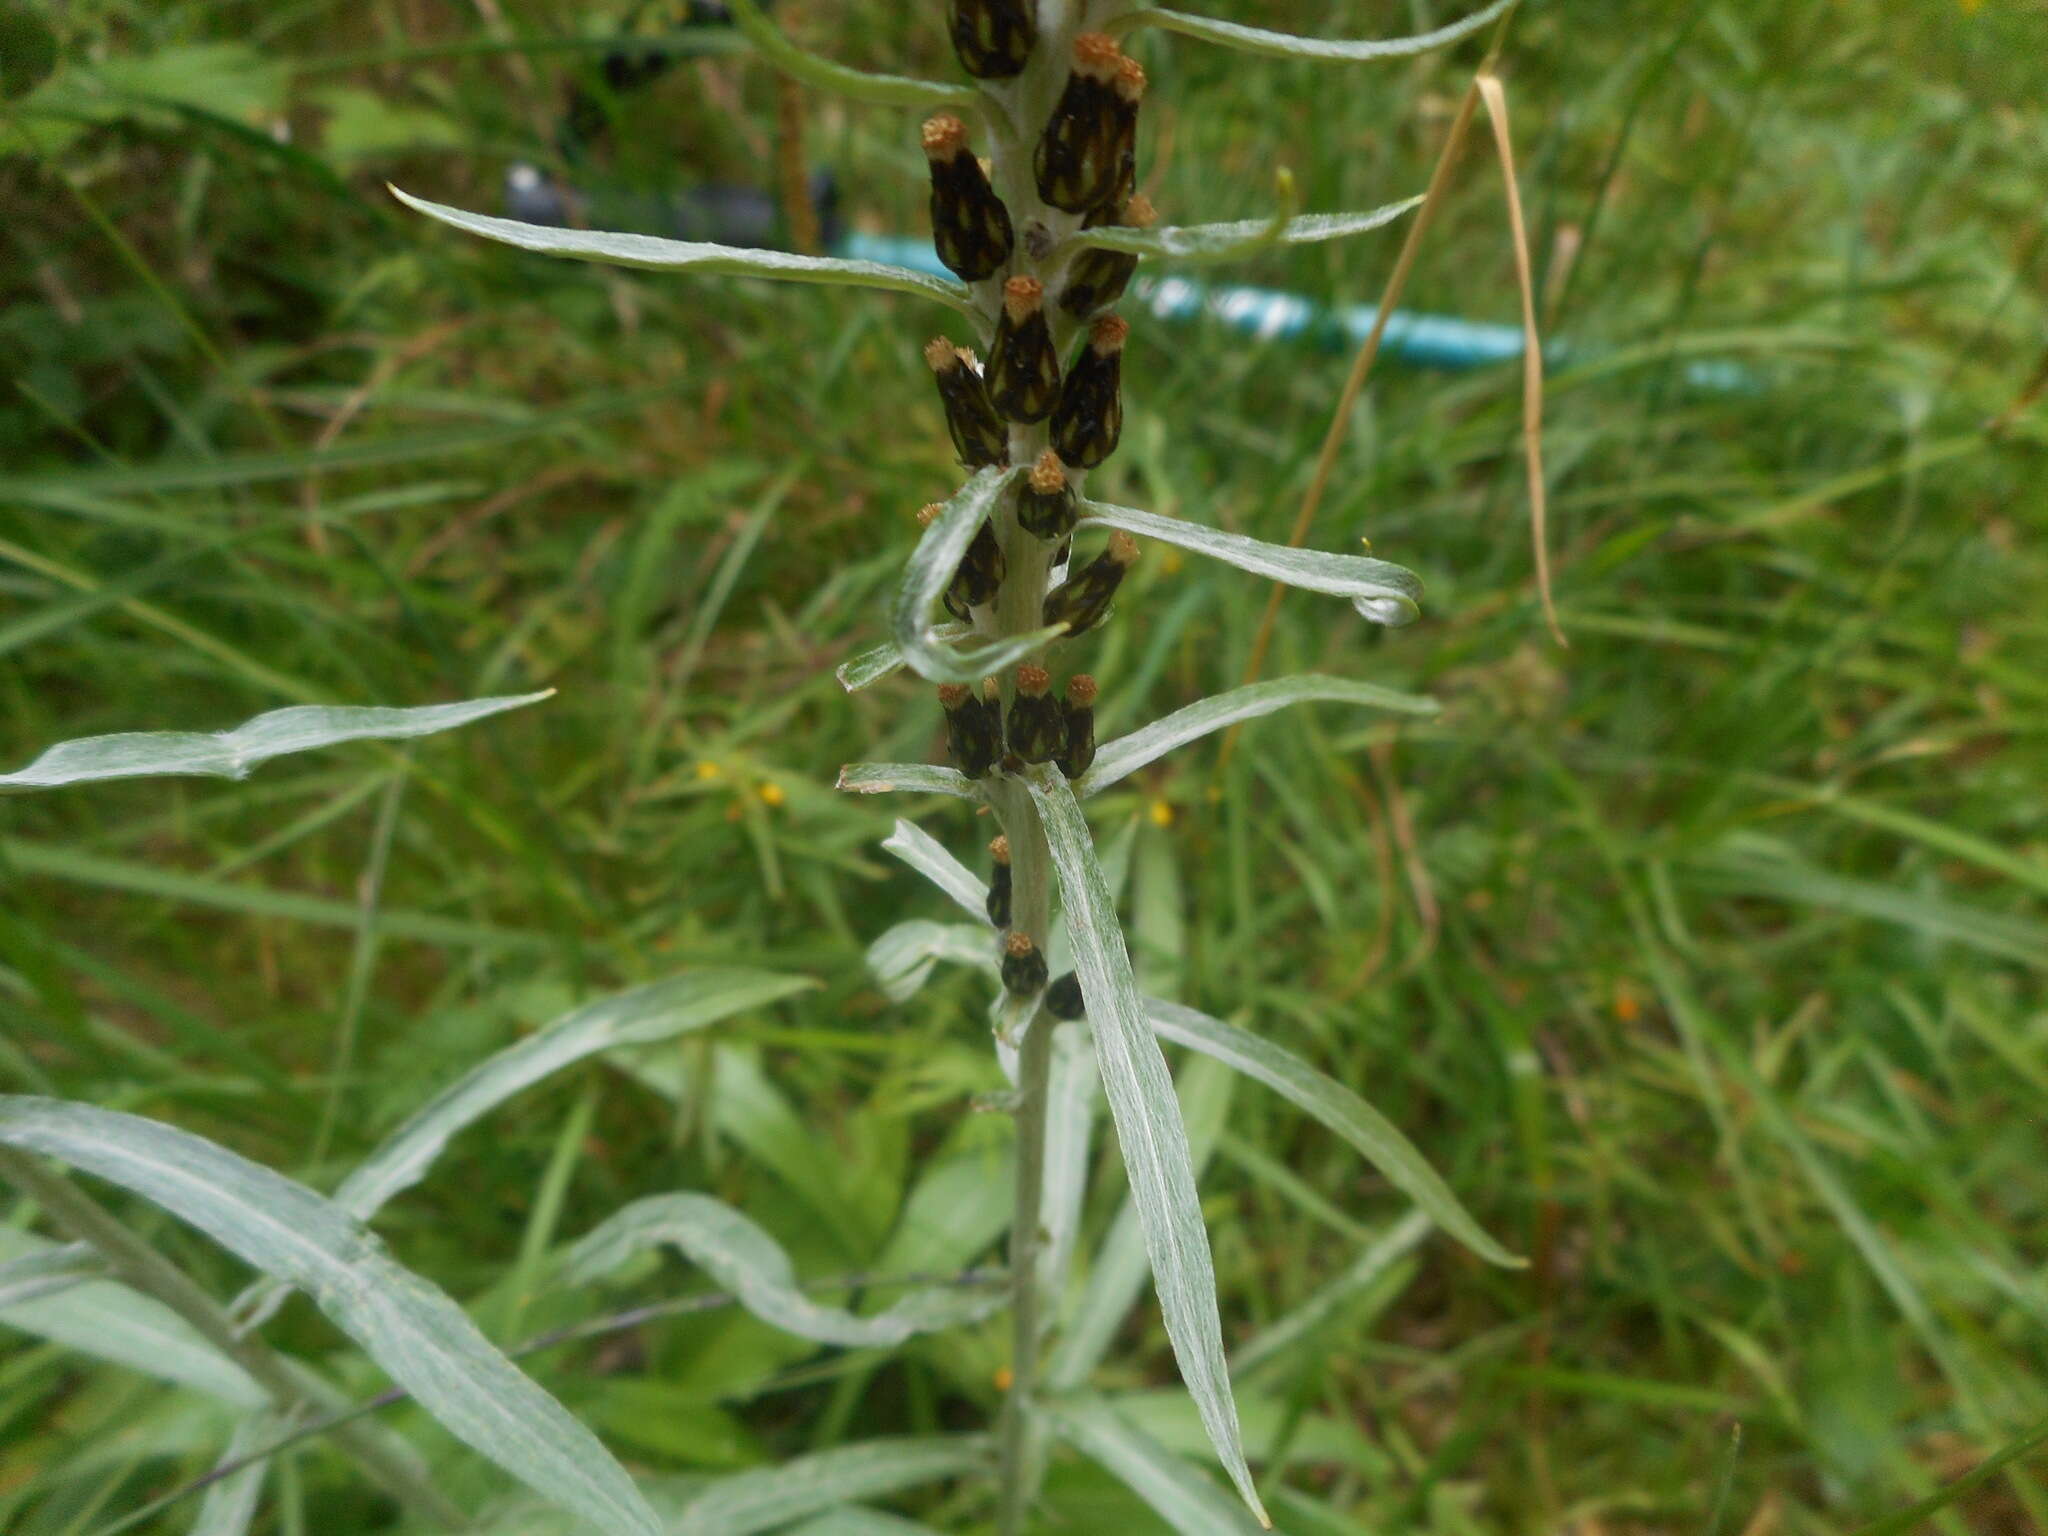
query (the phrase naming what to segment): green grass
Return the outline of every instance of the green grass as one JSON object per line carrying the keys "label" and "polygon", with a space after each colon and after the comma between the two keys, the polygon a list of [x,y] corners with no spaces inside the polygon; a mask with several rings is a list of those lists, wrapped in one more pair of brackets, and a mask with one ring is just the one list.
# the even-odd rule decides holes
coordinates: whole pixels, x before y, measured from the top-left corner
{"label": "green grass", "polygon": [[[1564,653],[1546,643],[1531,584],[1515,371],[1375,374],[1312,539],[1410,564],[1429,584],[1424,623],[1385,635],[1309,595],[1288,598],[1268,674],[1311,667],[1439,696],[1440,721],[1394,726],[1322,707],[1255,722],[1225,769],[1208,741],[1095,803],[1098,834],[1134,833],[1128,918],[1145,983],[1283,1040],[1371,1098],[1532,1268],[1491,1271],[1435,1235],[1255,1377],[1246,1427],[1283,1531],[1850,1532],[1908,1509],[2048,1416],[2048,995],[2048,571],[2040,405],[1986,433],[2036,373],[2043,336],[2044,18],[2027,4],[1553,3],[1518,19],[1505,55],[1547,327],[1584,359],[1553,378],[1547,434]],[[866,943],[945,902],[875,847],[902,811],[966,856],[983,838],[961,810],[836,796],[841,761],[934,756],[937,709],[902,679],[848,699],[831,667],[875,639],[917,508],[955,483],[918,349],[943,313],[900,299],[622,274],[472,245],[396,210],[381,181],[486,210],[511,159],[550,160],[575,38],[617,28],[553,0],[501,0],[502,35],[467,5],[92,2],[62,13],[64,57],[152,62],[155,103],[1,159],[0,746],[11,768],[51,741],[113,729],[215,727],[306,699],[404,704],[554,685],[553,702],[396,755],[363,748],[272,764],[248,784],[118,784],[6,801],[0,820],[0,1082],[167,1118],[326,1190],[402,1115],[477,1057],[581,997],[714,959],[809,973],[824,987],[675,1047],[637,1077],[595,1066],[516,1101],[378,1220],[399,1258],[461,1296],[501,1342],[697,1284],[688,1274],[590,1297],[526,1291],[544,1255],[634,1196],[698,1188],[742,1204],[817,1276],[981,1258],[896,1215],[933,1168],[997,1169],[1008,1124],[965,1107],[996,1084],[977,981],[953,973],[895,1008],[865,978]],[[883,1357],[820,1353],[720,1312],[533,1356],[529,1367],[639,1468],[714,1472],[882,1433],[985,1424],[1007,1340],[999,1324]],[[1371,206],[1420,189],[1476,53],[1338,73],[1148,35],[1147,185],[1171,221],[1258,217],[1282,164],[1312,211]],[[1130,423],[1105,496],[1282,540],[1308,480],[1344,359],[1141,320],[1130,353]],[[12,1334],[0,1370],[0,1525],[28,1536],[93,1532],[211,1465],[229,1424],[200,1398]],[[1404,1209],[1349,1151],[1254,1085],[1238,1084],[1202,1182],[1233,1341],[1289,1313]],[[1154,548],[1092,653],[1108,736],[1239,680],[1266,594],[1256,581]],[[735,56],[617,100],[592,174],[644,192],[756,175],[777,136],[773,81]],[[1415,307],[1506,322],[1517,312],[1497,171],[1476,142],[1408,293]],[[807,132],[863,224],[921,229],[921,169],[905,113],[816,102]],[[800,33],[850,63],[951,79],[941,27],[886,7],[810,4]],[[380,1531],[395,1516],[328,1451],[286,1455],[259,1530]],[[1397,234],[1262,258],[1245,280],[1370,301],[1397,249]],[[2021,1455],[1926,1518],[1948,1532],[2048,1529],[2048,1467]],[[1448,5],[1213,3],[1210,14],[1359,35],[1449,18]],[[1096,1470],[1060,1462],[1048,1530],[1164,1529]],[[1104,1386],[1171,1386],[1164,1335],[1147,1309],[1111,1349]],[[366,1395],[381,1387],[302,1300],[273,1329]],[[189,1233],[141,1219],[222,1297],[246,1278]],[[460,1499],[501,1484],[403,1408]],[[1149,1428],[1207,1464],[1191,1410],[1163,1389]],[[1754,391],[1691,390],[1692,357],[1739,360]],[[975,1502],[903,1504],[938,1529],[973,1529]],[[381,889],[360,886],[383,817],[391,840]],[[1101,1177],[1087,1211],[1099,1239],[1122,1194]],[[13,101],[0,138],[53,133]],[[188,1529],[192,1500],[143,1528]]]}

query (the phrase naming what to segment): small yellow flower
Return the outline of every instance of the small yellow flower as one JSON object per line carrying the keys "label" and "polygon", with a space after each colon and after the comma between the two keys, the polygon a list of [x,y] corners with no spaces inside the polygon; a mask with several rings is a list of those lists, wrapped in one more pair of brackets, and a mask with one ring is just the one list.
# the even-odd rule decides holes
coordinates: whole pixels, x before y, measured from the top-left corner
{"label": "small yellow flower", "polygon": [[759,785],[757,792],[762,802],[772,808],[779,807],[785,803],[787,796],[783,788],[777,783],[769,782]]}
{"label": "small yellow flower", "polygon": [[1147,814],[1153,825],[1162,829],[1169,828],[1173,825],[1177,817],[1177,812],[1172,803],[1162,798],[1155,798],[1148,807]]}
{"label": "small yellow flower", "polygon": [[719,779],[723,774],[723,768],[716,762],[708,759],[698,761],[695,765],[694,771],[697,779],[708,782]]}
{"label": "small yellow flower", "polygon": [[1014,1375],[1010,1367],[1002,1367],[997,1369],[994,1376],[994,1385],[998,1391],[1005,1392],[1010,1391],[1014,1383]]}

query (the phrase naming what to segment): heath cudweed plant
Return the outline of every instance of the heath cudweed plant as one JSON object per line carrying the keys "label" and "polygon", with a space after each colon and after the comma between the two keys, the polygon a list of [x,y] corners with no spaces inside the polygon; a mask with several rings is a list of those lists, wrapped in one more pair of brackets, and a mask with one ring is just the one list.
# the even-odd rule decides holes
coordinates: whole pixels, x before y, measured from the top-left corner
{"label": "heath cudweed plant", "polygon": [[[75,1243],[41,1246],[0,1268],[0,1295],[42,1294],[92,1276],[170,1308],[246,1414],[213,1497],[253,1502],[267,1449],[330,1410],[331,1388],[263,1342],[257,1328],[292,1287],[303,1290],[426,1410],[578,1523],[617,1533],[773,1531],[845,1507],[843,1529],[920,1529],[860,1513],[854,1503],[924,1482],[987,1475],[998,1530],[1024,1531],[1050,1446],[1064,1441],[1101,1463],[1185,1532],[1240,1529],[1246,1514],[1086,1384],[1133,1298],[1138,1234],[1178,1366],[1215,1452],[1250,1512],[1269,1526],[1240,1434],[1189,1143],[1161,1041],[1205,1055],[1279,1093],[1353,1145],[1420,1208],[1381,1239],[1385,1263],[1436,1223],[1493,1262],[1511,1264],[1406,1140],[1357,1095],[1260,1036],[1139,989],[1081,802],[1193,739],[1301,701],[1326,700],[1424,714],[1431,703],[1351,680],[1310,675],[1256,683],[1196,703],[1098,747],[1094,713],[1104,683],[1084,670],[1089,634],[1110,621],[1145,540],[1163,541],[1283,583],[1347,599],[1369,620],[1397,625],[1416,615],[1420,585],[1409,571],[1371,558],[1282,547],[1090,498],[1088,479],[1119,447],[1129,323],[1118,311],[1141,260],[1210,261],[1384,226],[1420,199],[1359,213],[1164,228],[1136,183],[1148,75],[1124,44],[1147,26],[1255,53],[1340,62],[1409,55],[1468,34],[1513,8],[1506,0],[1428,36],[1377,42],[1321,42],[1114,0],[934,0],[971,86],[860,73],[796,50],[749,0],[731,0],[734,19],[761,55],[799,80],[861,100],[919,110],[936,252],[955,282],[885,265],[518,224],[397,195],[443,223],[529,250],[653,269],[849,284],[910,295],[940,306],[948,326],[920,345],[965,482],[928,508],[890,611],[891,640],[840,670],[850,690],[908,668],[936,686],[949,765],[861,764],[842,771],[844,789],[945,795],[990,812],[997,827],[985,883],[925,832],[901,821],[886,845],[967,911],[974,928],[912,923],[878,938],[869,958],[892,995],[907,996],[940,958],[982,965],[996,985],[991,1020],[1018,1132],[1009,1265],[998,1292],[940,1285],[870,1314],[824,1304],[804,1292],[783,1249],[739,1211],[690,1193],[630,1205],[573,1246],[555,1279],[584,1286],[656,1246],[676,1248],[763,1320],[813,1341],[873,1348],[1010,1309],[1007,1395],[996,1434],[872,1442],[705,1484],[644,1488],[430,1284],[396,1266],[361,1224],[428,1170],[451,1136],[521,1089],[603,1049],[670,1038],[808,986],[804,979],[742,970],[698,971],[584,1007],[481,1065],[418,1112],[327,1198],[181,1130],[90,1106],[26,1097],[0,1098],[0,1166]],[[21,790],[138,773],[244,773],[265,757],[355,738],[418,736],[533,699],[494,699],[424,710],[288,709],[221,736],[126,736],[64,744],[0,785]],[[232,1310],[215,1302],[114,1217],[31,1154],[46,1154],[123,1185],[202,1229],[268,1277]],[[1098,1079],[1129,1183],[1129,1209],[1072,1286]],[[341,1417],[328,1425],[338,1446],[430,1526],[466,1524],[402,1447]],[[531,1533],[545,1522],[529,1507],[496,1528]]]}

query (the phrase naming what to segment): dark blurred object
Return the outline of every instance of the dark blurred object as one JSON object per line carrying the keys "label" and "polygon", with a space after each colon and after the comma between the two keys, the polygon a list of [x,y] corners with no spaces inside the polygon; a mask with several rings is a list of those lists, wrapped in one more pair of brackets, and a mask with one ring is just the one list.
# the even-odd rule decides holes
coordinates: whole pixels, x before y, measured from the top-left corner
{"label": "dark blurred object", "polygon": [[[558,227],[616,228],[656,232],[680,239],[756,249],[786,248],[790,242],[782,210],[773,194],[756,187],[708,184],[665,195],[632,191],[579,173],[580,186],[565,186],[531,164],[517,164],[507,174],[504,199],[508,215],[521,221]],[[618,97],[658,81],[679,60],[693,56],[686,37],[650,35],[645,50],[620,49],[604,55],[600,66],[605,89]],[[590,151],[605,138],[611,122],[607,106],[579,84],[571,87],[566,115],[556,139],[565,161],[573,167],[591,167]],[[818,170],[808,178],[809,196],[820,239],[829,248],[842,236],[839,186],[830,171]],[[731,11],[714,0],[690,0],[673,22],[676,32],[731,25]],[[643,20],[644,5],[631,13],[622,25],[630,27]]]}
{"label": "dark blurred object", "polygon": [[[566,188],[530,164],[518,164],[507,173],[504,196],[506,215],[524,222],[559,227],[584,227],[635,230],[681,239],[756,249],[786,248],[782,212],[773,193],[761,188],[721,184],[696,186],[668,196],[638,193],[611,187]],[[809,198],[826,248],[836,247],[843,234],[838,183],[830,170],[819,169],[808,177]]]}
{"label": "dark blurred object", "polygon": [[18,0],[0,0],[0,100],[10,100],[28,94],[54,71],[58,57],[58,42],[46,21],[32,8]]}

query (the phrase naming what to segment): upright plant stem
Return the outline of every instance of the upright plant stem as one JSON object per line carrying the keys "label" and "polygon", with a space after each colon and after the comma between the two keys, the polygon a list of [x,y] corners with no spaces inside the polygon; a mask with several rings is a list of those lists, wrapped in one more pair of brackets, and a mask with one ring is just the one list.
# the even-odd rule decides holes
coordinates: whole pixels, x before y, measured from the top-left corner
{"label": "upright plant stem", "polygon": [[[1021,1536],[1034,1492],[1030,1470],[1031,1395],[1035,1387],[1041,1332],[1037,1264],[1042,1196],[1047,1093],[1051,1058],[1051,1020],[1041,1014],[1027,1026],[1020,1047],[1016,1117],[1016,1169],[1010,1248],[1010,1272],[1013,1342],[1010,1386],[999,1424],[999,1536]],[[1000,778],[989,781],[990,795],[1011,845],[1012,928],[1029,934],[1043,954],[1050,935],[1051,855],[1034,802],[1018,783]],[[1005,509],[1001,531],[1009,574],[996,607],[995,628],[1004,635],[1037,629],[1050,566],[1048,545],[1017,525],[1013,513]],[[1042,448],[1044,433],[1019,430],[1013,433],[1012,459]]]}
{"label": "upright plant stem", "polygon": [[[327,1408],[295,1377],[287,1363],[257,1339],[239,1337],[226,1312],[182,1271],[66,1178],[43,1167],[34,1156],[0,1147],[0,1176],[34,1200],[71,1238],[89,1243],[107,1260],[116,1277],[167,1306],[216,1349],[243,1369],[279,1406],[320,1418]],[[417,1517],[440,1529],[465,1529],[470,1522],[446,1496],[383,1447],[360,1426],[336,1424],[332,1437],[373,1479]]]}
{"label": "upright plant stem", "polygon": [[1037,1275],[1044,1164],[1047,1095],[1051,1060],[1052,1019],[1042,1014],[1028,1028],[1020,1051],[1015,1200],[1010,1246],[1013,1339],[1012,1380],[1000,1427],[1000,1536],[1021,1536],[1033,1491],[1028,1476],[1031,1395],[1036,1383],[1041,1325]]}
{"label": "upright plant stem", "polygon": [[[1031,1399],[1036,1383],[1042,1324],[1037,1271],[1053,1021],[1042,1013],[1024,1029],[1018,1065],[1016,1181],[1009,1252],[1013,1337],[1011,1382],[999,1424],[999,1536],[1022,1536],[1035,1492]],[[1036,138],[1067,78],[1074,36],[1087,20],[1088,4],[1041,7],[1040,41],[1023,73],[994,90],[987,123],[993,180],[1021,234],[1011,271],[1040,278],[1050,296],[1059,285],[1039,253],[1078,221],[1045,205],[1039,196],[1031,161]],[[1009,841],[1012,890],[1011,929],[1028,934],[1043,955],[1049,942],[1052,877],[1050,849],[1033,800],[1020,781],[997,775],[985,781],[986,795]],[[980,615],[983,633],[1010,637],[1039,629],[1052,566],[1053,546],[1018,525],[1013,498],[1008,498],[994,521],[1004,552],[1006,574],[994,604]],[[1011,426],[1009,447],[1012,466],[1030,466],[1050,444],[1050,430],[1043,424]],[[1066,353],[1078,323],[1056,308],[1049,315],[1057,348]],[[1014,670],[1001,681],[1005,710],[1016,692]],[[1046,238],[1041,246],[1030,237],[1034,229]]]}

